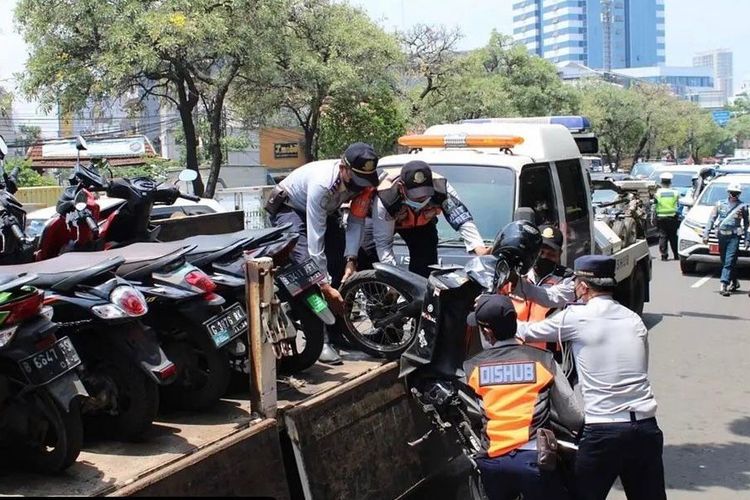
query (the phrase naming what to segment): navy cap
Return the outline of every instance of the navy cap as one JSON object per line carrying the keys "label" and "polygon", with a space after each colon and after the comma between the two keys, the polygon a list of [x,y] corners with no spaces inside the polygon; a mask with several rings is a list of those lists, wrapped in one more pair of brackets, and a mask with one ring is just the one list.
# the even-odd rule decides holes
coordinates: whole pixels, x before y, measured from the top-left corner
{"label": "navy cap", "polygon": [[361,142],[357,142],[348,146],[344,153],[343,158],[345,164],[352,169],[354,183],[362,187],[375,187],[378,183],[378,178],[376,170],[379,159],[374,149],[371,145]]}
{"label": "navy cap", "polygon": [[433,175],[430,167],[426,162],[418,160],[413,160],[405,164],[401,170],[400,177],[407,192],[407,196],[411,199],[416,199],[424,197],[432,196],[435,192],[433,184]]}
{"label": "navy cap", "polygon": [[517,315],[512,300],[508,297],[504,295],[494,294],[486,294],[480,296],[477,301],[475,312],[470,313],[467,319],[467,323],[471,326],[479,325],[490,329],[496,336],[504,338],[514,337],[517,330]]}
{"label": "navy cap", "polygon": [[562,251],[563,241],[563,235],[561,231],[555,227],[547,225],[539,226],[542,238],[542,245],[546,246],[558,251]]}
{"label": "navy cap", "polygon": [[616,263],[615,259],[609,256],[597,255],[584,255],[576,259],[574,263],[574,270],[576,277],[594,284],[604,286],[612,286],[616,285],[615,275]]}

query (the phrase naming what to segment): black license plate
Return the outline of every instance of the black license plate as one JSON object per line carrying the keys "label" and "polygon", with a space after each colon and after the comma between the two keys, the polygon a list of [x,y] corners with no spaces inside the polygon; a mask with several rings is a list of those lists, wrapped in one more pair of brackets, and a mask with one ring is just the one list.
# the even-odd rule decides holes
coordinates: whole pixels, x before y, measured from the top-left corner
{"label": "black license plate", "polygon": [[221,347],[240,334],[246,331],[248,326],[247,319],[245,312],[239,304],[234,304],[230,308],[208,320],[204,324],[216,346]]}
{"label": "black license plate", "polygon": [[323,274],[311,259],[301,264],[296,265],[285,270],[278,274],[278,282],[294,297],[298,295],[311,286],[318,283],[322,282],[325,278]]}
{"label": "black license plate", "polygon": [[51,381],[66,372],[79,365],[81,361],[75,348],[68,337],[63,337],[56,342],[52,347],[23,359],[19,363],[23,372],[31,384],[37,385],[41,385]]}

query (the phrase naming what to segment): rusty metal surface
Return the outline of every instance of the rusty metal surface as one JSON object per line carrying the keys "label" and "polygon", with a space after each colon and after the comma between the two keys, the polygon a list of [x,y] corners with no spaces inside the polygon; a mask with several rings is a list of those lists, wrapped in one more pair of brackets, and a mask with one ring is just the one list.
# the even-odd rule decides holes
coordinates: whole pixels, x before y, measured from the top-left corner
{"label": "rusty metal surface", "polygon": [[244,213],[241,211],[233,211],[229,212],[225,212],[197,215],[172,219],[166,219],[157,221],[153,224],[162,227],[158,237],[160,241],[173,241],[197,235],[202,235],[219,234],[243,230],[245,228],[244,223]]}

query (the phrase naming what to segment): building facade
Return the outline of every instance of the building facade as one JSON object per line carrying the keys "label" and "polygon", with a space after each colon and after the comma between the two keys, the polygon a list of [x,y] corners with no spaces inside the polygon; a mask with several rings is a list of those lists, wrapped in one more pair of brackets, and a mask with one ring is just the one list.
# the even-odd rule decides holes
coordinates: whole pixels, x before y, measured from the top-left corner
{"label": "building facade", "polygon": [[733,67],[733,55],[732,51],[725,49],[719,49],[696,54],[693,59],[693,65],[696,67],[710,68],[714,79],[714,89],[721,92],[726,100],[733,96],[734,92]]}
{"label": "building facade", "polygon": [[665,63],[665,43],[664,0],[517,0],[513,5],[513,35],[515,41],[524,45],[533,53],[554,63],[576,62],[595,69],[608,69],[654,66]]}

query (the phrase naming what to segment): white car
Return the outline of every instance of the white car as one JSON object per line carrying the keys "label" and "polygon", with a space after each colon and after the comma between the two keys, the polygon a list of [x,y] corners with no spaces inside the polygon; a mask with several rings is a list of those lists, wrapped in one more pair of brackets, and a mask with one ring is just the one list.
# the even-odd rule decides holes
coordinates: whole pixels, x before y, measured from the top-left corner
{"label": "white car", "polygon": [[[151,214],[151,221],[167,219],[173,217],[177,214],[188,216],[222,212],[228,211],[219,202],[213,199],[202,198],[197,202],[187,200],[179,197],[173,205],[154,205]],[[35,238],[39,236],[48,220],[56,214],[56,206],[36,210],[27,214],[25,231],[28,238]],[[125,200],[103,196],[97,200],[103,217],[108,216],[115,208],[124,203]]]}
{"label": "white car", "polygon": [[[713,208],[720,201],[727,199],[727,188],[730,182],[738,182],[742,187],[742,192],[740,198],[744,203],[750,201],[750,174],[731,174],[717,177],[708,184],[683,220],[678,231],[678,245],[680,261],[680,267],[683,274],[689,274],[695,272],[697,263],[720,264],[718,241],[715,232],[711,232],[707,245],[702,243],[703,232]],[[741,242],[738,262],[750,263],[750,252],[744,250]]]}

